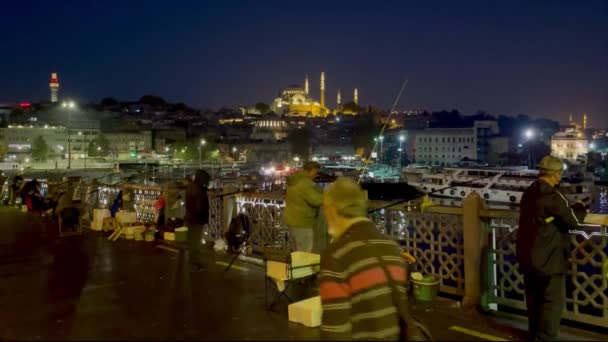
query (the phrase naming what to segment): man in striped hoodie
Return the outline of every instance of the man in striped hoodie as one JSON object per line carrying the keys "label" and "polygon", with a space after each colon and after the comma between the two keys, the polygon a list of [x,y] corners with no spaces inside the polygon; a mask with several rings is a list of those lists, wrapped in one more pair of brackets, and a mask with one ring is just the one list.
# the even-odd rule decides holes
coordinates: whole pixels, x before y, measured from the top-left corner
{"label": "man in striped hoodie", "polygon": [[328,188],[324,195],[323,206],[329,227],[329,231],[333,241],[321,256],[320,291],[323,311],[322,326],[323,340],[399,340],[400,334],[399,314],[384,267],[389,272],[398,292],[397,297],[406,304],[407,298],[405,286],[406,274],[404,261],[400,254],[400,247],[389,238],[381,234],[367,217],[367,197],[356,182],[347,178],[340,178]]}

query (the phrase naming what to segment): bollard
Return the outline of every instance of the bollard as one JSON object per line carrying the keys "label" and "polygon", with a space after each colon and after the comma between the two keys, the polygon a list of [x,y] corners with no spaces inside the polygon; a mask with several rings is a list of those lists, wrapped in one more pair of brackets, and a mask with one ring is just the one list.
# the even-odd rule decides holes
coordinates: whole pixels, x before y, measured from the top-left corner
{"label": "bollard", "polygon": [[482,200],[479,194],[475,192],[470,192],[463,202],[463,229],[464,251],[464,277],[465,281],[463,303],[463,307],[468,308],[474,308],[480,305],[481,301],[481,276],[480,272],[482,272],[481,263],[482,251],[485,247],[485,242],[480,214],[483,204]]}

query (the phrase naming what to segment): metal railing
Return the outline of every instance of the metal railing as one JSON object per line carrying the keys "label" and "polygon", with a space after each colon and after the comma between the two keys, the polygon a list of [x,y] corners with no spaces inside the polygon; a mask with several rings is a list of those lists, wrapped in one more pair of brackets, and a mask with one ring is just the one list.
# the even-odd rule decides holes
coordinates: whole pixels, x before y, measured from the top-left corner
{"label": "metal railing", "polygon": [[[423,212],[417,207],[405,204],[374,212],[371,217],[380,231],[396,240],[406,251],[416,257],[415,271],[437,276],[440,280],[440,291],[463,297],[465,288],[464,265],[465,261],[464,240],[463,207],[432,206]],[[608,253],[608,230],[604,227],[602,232],[572,232],[571,237],[572,251],[570,257],[570,269],[567,275],[565,318],[599,326],[608,326],[608,280],[602,273],[602,265]],[[488,247],[486,255],[489,261],[487,287],[490,292],[490,302],[500,305],[525,310],[523,278],[515,257],[515,234],[519,212],[515,210],[481,210],[479,217],[487,235]],[[229,198],[210,192],[210,222],[205,234],[207,240],[223,239],[228,224],[225,204],[227,200],[235,201],[237,213],[245,213],[252,222],[250,245],[254,251],[261,251],[266,248],[290,249],[289,231],[283,223],[282,215],[285,203],[283,194],[238,194]],[[100,186],[97,208],[110,205],[112,201],[102,200],[104,191],[113,194],[124,187]],[[161,190],[157,187],[128,185],[131,189],[146,190]],[[371,207],[380,207],[385,203],[371,202]],[[184,191],[174,189],[164,191]]]}
{"label": "metal railing", "polygon": [[[566,276],[566,303],[564,318],[604,327],[608,326],[608,280],[602,272],[602,265],[608,253],[608,230],[604,227],[599,231],[589,231],[571,232],[571,240],[570,267]],[[497,304],[520,309],[525,309],[525,302],[523,276],[519,269],[515,254],[515,233],[517,229],[518,222],[517,218],[500,218],[498,219],[491,219],[487,222],[491,231],[493,270],[494,275],[493,284],[493,296]]]}

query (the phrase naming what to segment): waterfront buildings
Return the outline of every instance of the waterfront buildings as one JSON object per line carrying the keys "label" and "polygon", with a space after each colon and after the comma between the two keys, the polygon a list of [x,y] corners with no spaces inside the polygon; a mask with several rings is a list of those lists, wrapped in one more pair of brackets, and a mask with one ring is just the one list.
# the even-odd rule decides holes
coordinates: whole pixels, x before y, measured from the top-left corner
{"label": "waterfront buildings", "polygon": [[572,163],[585,163],[589,149],[589,144],[585,134],[576,127],[568,128],[561,132],[554,134],[551,140],[551,154]]}
{"label": "waterfront buildings", "polygon": [[475,121],[471,127],[457,128],[429,128],[424,130],[416,131],[412,136],[414,145],[412,152],[415,158],[416,163],[427,165],[446,166],[454,165],[464,161],[475,161],[486,162],[492,152],[491,147],[499,144],[491,144],[491,140],[498,137],[499,132],[496,121],[486,120],[481,121]]}

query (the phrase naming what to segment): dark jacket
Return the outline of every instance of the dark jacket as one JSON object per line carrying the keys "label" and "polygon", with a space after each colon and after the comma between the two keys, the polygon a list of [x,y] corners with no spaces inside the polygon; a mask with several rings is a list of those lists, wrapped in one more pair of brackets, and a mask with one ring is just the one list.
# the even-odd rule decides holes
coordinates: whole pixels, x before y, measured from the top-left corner
{"label": "dark jacket", "polygon": [[516,248],[517,258],[523,272],[545,275],[564,274],[568,268],[568,256],[571,251],[569,230],[586,227],[582,222],[584,214],[577,218],[567,199],[554,187],[542,180],[538,180],[525,190],[520,205],[520,215]]}
{"label": "dark jacket", "polygon": [[185,203],[186,211],[184,221],[186,225],[203,225],[209,223],[209,203],[207,189],[207,185],[209,181],[209,176],[205,173],[197,173],[195,180],[189,182],[186,191],[186,205]]}

